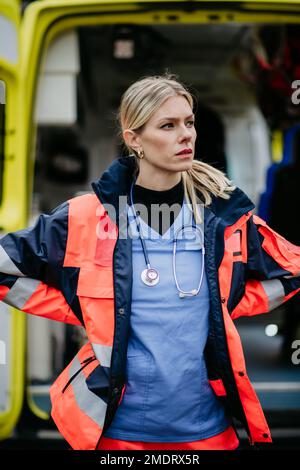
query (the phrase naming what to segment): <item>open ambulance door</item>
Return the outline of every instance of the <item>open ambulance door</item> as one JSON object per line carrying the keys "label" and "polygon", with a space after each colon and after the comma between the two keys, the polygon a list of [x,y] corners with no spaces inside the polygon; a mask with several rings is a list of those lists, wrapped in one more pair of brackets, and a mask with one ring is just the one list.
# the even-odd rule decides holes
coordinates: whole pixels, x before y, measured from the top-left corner
{"label": "open ambulance door", "polygon": [[[22,197],[22,191],[18,192],[17,188],[19,174],[15,172],[17,163],[16,150],[18,102],[19,39],[20,19],[20,2],[16,0],[1,0],[0,5],[0,229],[1,237],[10,231],[16,230],[22,225],[21,208],[18,198]],[[0,440],[11,435],[19,416],[22,407],[24,390],[24,367],[25,325],[24,314],[12,308],[0,301]]]}

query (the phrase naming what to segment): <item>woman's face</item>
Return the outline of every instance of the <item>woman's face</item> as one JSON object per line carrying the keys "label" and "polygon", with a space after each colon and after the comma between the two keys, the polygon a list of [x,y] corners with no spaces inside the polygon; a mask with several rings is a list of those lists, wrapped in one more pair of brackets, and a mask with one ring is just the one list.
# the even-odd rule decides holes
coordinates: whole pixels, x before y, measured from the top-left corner
{"label": "woman's face", "polygon": [[[193,112],[186,98],[182,96],[175,96],[167,99],[151,117],[140,132],[134,133],[135,137],[132,138],[131,145],[135,150],[142,149],[145,155],[140,164],[145,165],[169,172],[179,172],[191,169],[194,156],[196,133],[194,125],[194,117]],[[189,153],[178,155],[181,151],[188,149]]]}

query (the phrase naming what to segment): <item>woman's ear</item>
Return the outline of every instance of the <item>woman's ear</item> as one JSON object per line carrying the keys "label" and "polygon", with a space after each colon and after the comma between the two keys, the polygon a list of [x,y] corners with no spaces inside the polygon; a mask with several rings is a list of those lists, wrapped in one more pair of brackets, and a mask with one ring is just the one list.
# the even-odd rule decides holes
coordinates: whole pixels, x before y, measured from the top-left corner
{"label": "woman's ear", "polygon": [[126,144],[129,147],[136,151],[141,148],[141,144],[140,137],[137,133],[132,130],[128,129],[125,129],[123,132],[123,137]]}

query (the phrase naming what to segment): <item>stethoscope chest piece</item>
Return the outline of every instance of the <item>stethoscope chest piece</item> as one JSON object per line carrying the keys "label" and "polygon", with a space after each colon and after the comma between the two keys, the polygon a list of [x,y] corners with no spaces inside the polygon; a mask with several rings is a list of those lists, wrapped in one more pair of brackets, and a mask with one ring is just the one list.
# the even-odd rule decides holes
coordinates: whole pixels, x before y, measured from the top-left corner
{"label": "stethoscope chest piece", "polygon": [[[141,273],[141,279],[144,284],[150,287],[157,285],[159,281],[159,273],[157,269],[151,267],[146,247],[145,241],[142,235],[140,228],[140,222],[134,207],[132,193],[133,191],[134,181],[131,186],[130,193],[130,201],[134,215],[136,221],[140,239],[145,259],[146,267]],[[178,290],[180,298],[185,298],[195,296],[199,293],[201,286],[203,278],[204,268],[204,246],[202,246],[202,269],[198,287],[197,289],[193,289],[189,291],[186,291],[180,288],[177,278],[176,273],[176,257],[177,239],[180,232],[190,226],[200,233],[202,240],[204,240],[202,230],[195,224],[190,224],[187,226],[179,227],[176,232],[174,236],[173,249],[173,273],[177,290]]]}
{"label": "stethoscope chest piece", "polygon": [[159,275],[158,271],[154,268],[147,268],[143,270],[141,274],[141,278],[144,284],[151,287],[156,285],[159,281]]}

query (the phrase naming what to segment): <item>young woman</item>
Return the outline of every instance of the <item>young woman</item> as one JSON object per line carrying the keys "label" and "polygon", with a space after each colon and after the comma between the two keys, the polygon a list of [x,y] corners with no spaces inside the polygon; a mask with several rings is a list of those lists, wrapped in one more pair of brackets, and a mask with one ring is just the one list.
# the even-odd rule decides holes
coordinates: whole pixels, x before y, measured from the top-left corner
{"label": "young woman", "polygon": [[300,291],[300,248],[290,243],[253,214],[254,205],[240,189],[234,186],[222,172],[193,158],[196,138],[192,96],[182,83],[170,76],[151,76],[133,83],[123,95],[120,107],[121,132],[130,155],[117,158],[93,185],[93,193],[74,198],[62,204],[48,215],[42,214],[34,227],[7,235],[1,239],[1,300],[29,313],[85,327],[89,339],[51,387],[52,416],[59,430],[74,449],[237,449],[239,442],[235,428],[236,420],[247,430],[250,445],[273,442],[260,404],[247,375],[240,338],[233,322],[236,317],[268,312]]}

